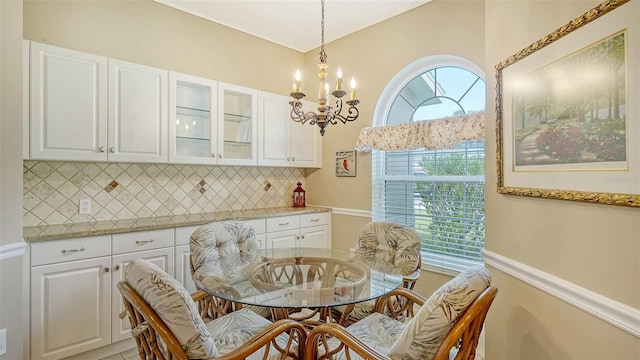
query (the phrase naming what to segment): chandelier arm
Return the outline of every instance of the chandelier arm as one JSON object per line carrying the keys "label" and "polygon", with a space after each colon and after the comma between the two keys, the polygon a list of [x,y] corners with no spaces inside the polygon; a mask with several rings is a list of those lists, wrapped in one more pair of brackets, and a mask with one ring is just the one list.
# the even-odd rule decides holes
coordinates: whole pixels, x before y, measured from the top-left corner
{"label": "chandelier arm", "polygon": [[354,106],[350,106],[348,110],[348,115],[344,116],[342,114],[338,113],[334,114],[332,117],[332,124],[338,124],[336,123],[338,122],[333,119],[337,119],[339,120],[344,124],[351,121],[355,121],[358,117],[359,116],[359,112],[358,108]]}
{"label": "chandelier arm", "polygon": [[317,121],[316,120],[316,116],[313,112],[309,112],[305,113],[302,109],[302,104],[300,100],[295,100],[289,102],[291,106],[291,119],[296,122],[301,122],[299,123],[304,124],[309,121],[310,125],[315,125]]}

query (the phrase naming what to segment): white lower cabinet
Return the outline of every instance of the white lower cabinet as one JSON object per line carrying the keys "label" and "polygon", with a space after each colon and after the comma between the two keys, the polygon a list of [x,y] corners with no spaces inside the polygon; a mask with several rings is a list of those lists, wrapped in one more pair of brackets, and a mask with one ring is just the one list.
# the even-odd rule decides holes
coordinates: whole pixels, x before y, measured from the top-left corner
{"label": "white lower cabinet", "polygon": [[173,276],[174,256],[173,229],[139,232],[33,243],[31,247],[31,327],[31,360],[45,359],[56,360],[89,351],[125,339],[131,339],[128,319],[121,320],[118,315],[124,310],[117,283],[123,279],[124,268],[131,260],[144,258],[150,260]]}
{"label": "white lower cabinet", "polygon": [[306,247],[331,248],[330,238],[329,213],[315,213],[313,214],[295,215],[267,218],[267,225],[266,242],[267,248],[298,247]]}
{"label": "white lower cabinet", "polygon": [[[33,242],[30,246],[30,342],[32,360],[57,360],[79,354],[131,338],[128,318],[120,319],[119,315],[124,310],[121,295],[117,287],[118,282],[123,280],[125,266],[134,259],[148,259],[174,277],[191,292],[196,290],[191,276],[189,240],[192,233],[198,226],[182,227],[60,240]],[[330,247],[330,212],[245,220],[255,230],[260,249],[279,247]]]}
{"label": "white lower cabinet", "polygon": [[110,303],[111,299],[111,256],[72,261],[40,266],[31,267],[31,359],[59,359],[94,349],[111,343]]}

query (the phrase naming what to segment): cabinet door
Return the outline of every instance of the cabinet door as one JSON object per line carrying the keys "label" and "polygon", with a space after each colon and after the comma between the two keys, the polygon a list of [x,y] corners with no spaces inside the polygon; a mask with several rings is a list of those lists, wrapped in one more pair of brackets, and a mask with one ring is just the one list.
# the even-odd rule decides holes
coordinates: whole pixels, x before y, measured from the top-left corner
{"label": "cabinet door", "polygon": [[259,143],[258,146],[258,165],[265,166],[276,166],[287,167],[291,165],[291,160],[289,144],[289,128],[293,122],[289,117],[290,110],[289,97],[269,93],[261,92],[258,95],[259,109],[258,132]]}
{"label": "cabinet door", "polygon": [[[290,154],[293,167],[318,168],[322,167],[322,137],[318,126],[312,126],[307,123],[303,125],[290,120]],[[303,107],[305,111],[316,110],[317,105],[311,102],[303,101]],[[331,127],[327,130],[331,132]]]}
{"label": "cabinet door", "polygon": [[299,235],[299,229],[294,229],[296,230],[291,230],[275,232],[267,233],[266,236],[267,249],[280,248],[294,248],[298,246],[300,236]]}
{"label": "cabinet door", "polygon": [[327,225],[318,226],[303,228],[300,231],[300,247],[323,248],[330,248],[330,240]]}
{"label": "cabinet door", "polygon": [[168,83],[166,70],[126,62],[113,59],[109,59],[109,76],[108,147],[108,160],[113,161],[146,162],[168,162],[167,144],[168,140],[167,100],[168,96],[167,91]]}
{"label": "cabinet door", "polygon": [[120,319],[119,314],[124,310],[124,306],[121,294],[117,287],[117,283],[124,280],[124,270],[126,266],[131,260],[138,259],[145,259],[150,261],[172,276],[174,275],[174,247],[136,252],[118,255],[112,257],[113,270],[112,279],[111,320],[111,339],[113,343],[122,340],[131,338],[130,327],[130,323],[128,317]]}
{"label": "cabinet door", "polygon": [[218,83],[218,164],[225,165],[257,165],[257,90],[224,83]]}
{"label": "cabinet door", "polygon": [[197,291],[192,277],[190,265],[190,245],[181,245],[175,247],[175,277],[180,283],[184,285],[187,290],[191,293]]}
{"label": "cabinet door", "polygon": [[31,359],[59,359],[100,347],[111,343],[110,301],[111,297],[111,288],[110,257],[97,258],[31,267]]}
{"label": "cabinet door", "polygon": [[178,73],[170,72],[169,117],[169,162],[174,163],[205,164],[213,164],[217,163],[216,150],[216,124],[217,82],[212,80],[192,76]]}
{"label": "cabinet door", "polygon": [[107,159],[105,150],[107,145],[107,86],[107,58],[33,42],[32,41],[30,59],[30,155],[31,159],[60,160],[103,161]]}

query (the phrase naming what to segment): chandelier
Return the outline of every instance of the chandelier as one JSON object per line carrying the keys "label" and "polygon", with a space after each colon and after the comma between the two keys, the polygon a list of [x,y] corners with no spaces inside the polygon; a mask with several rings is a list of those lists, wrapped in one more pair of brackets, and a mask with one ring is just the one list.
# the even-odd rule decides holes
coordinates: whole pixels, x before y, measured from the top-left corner
{"label": "chandelier", "polygon": [[324,0],[321,0],[321,46],[319,55],[320,63],[318,64],[320,81],[318,93],[318,112],[303,112],[301,99],[307,96],[302,92],[301,85],[301,74],[299,70],[296,71],[293,92],[290,94],[293,99],[288,103],[292,106],[291,113],[292,120],[303,124],[308,123],[312,125],[318,125],[322,136],[325,134],[325,128],[330,124],[336,125],[340,120],[343,124],[356,120],[359,114],[357,106],[360,101],[355,98],[355,89],[356,83],[354,78],[351,79],[350,99],[346,101],[348,108],[348,112],[342,115],[343,105],[342,98],[348,93],[342,89],[342,71],[340,67],[337,70],[336,89],[330,93],[336,98],[334,107],[328,105],[328,101],[329,85],[326,78],[327,60],[327,56],[325,52],[324,27]]}

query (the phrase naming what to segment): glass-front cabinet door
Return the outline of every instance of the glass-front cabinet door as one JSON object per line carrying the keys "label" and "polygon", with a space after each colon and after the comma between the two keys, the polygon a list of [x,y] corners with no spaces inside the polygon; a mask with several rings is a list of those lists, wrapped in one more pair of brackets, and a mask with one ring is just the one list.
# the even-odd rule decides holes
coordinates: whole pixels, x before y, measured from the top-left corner
{"label": "glass-front cabinet door", "polygon": [[231,165],[257,165],[257,90],[252,89],[229,84],[218,83],[218,101],[219,105],[218,116],[218,164]]}
{"label": "glass-front cabinet door", "polygon": [[171,72],[170,77],[170,145],[170,162],[175,163],[204,164],[214,164],[218,163],[217,139],[216,135],[217,97],[217,81]]}

